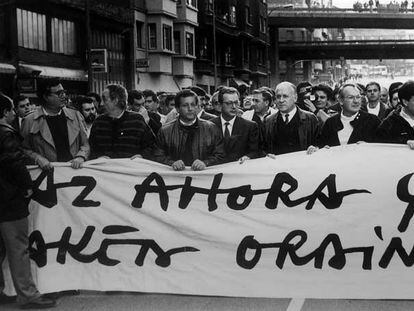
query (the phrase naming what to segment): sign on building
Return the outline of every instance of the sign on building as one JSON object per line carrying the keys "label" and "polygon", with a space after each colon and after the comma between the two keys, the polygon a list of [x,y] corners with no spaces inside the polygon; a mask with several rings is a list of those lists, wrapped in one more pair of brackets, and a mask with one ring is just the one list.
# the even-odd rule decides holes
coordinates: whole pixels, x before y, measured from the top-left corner
{"label": "sign on building", "polygon": [[98,73],[104,73],[108,72],[107,55],[107,50],[105,49],[91,49],[90,53],[91,67],[93,72]]}

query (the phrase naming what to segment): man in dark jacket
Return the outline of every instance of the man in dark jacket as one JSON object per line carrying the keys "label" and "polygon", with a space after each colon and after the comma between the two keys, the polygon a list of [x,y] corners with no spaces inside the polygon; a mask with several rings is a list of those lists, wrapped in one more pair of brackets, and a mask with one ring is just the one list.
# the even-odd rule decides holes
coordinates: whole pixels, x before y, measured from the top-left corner
{"label": "man in dark jacket", "polygon": [[380,125],[377,132],[378,140],[381,142],[388,143],[407,144],[412,149],[414,149],[414,128],[413,130],[414,122],[414,81],[407,81],[398,89],[398,96],[404,107],[394,110]]}
{"label": "man in dark jacket", "polygon": [[299,108],[296,104],[297,98],[296,87],[292,84],[288,82],[282,82],[276,86],[276,104],[279,111],[275,114],[271,116],[266,120],[265,127],[264,142],[265,140],[264,148],[269,157],[274,158],[275,155],[305,150],[311,145],[315,145],[319,130],[319,124],[315,115]]}
{"label": "man in dark jacket", "polygon": [[0,96],[0,207],[0,304],[9,302],[11,298],[1,293],[4,289],[4,279],[1,266],[6,254],[7,255],[13,282],[17,295],[17,300],[21,305],[21,307],[27,309],[52,307],[56,305],[55,301],[42,297],[35,286],[31,273],[30,262],[28,247],[28,205],[32,192],[32,181],[24,163],[25,158],[21,148],[21,143],[22,139],[15,129],[11,125],[15,116],[12,101],[7,97],[1,94]]}
{"label": "man in dark jacket", "polygon": [[224,140],[225,162],[239,161],[242,163],[249,159],[257,158],[259,155],[259,131],[257,123],[252,121],[246,120],[236,115],[239,104],[239,93],[234,87],[222,87],[218,94],[218,101],[222,115],[211,120],[219,128]]}
{"label": "man in dark jacket", "polygon": [[155,138],[151,130],[146,124],[143,118],[140,114],[126,110],[127,100],[127,90],[121,85],[112,84],[107,86],[102,94],[102,98],[105,109],[105,114],[99,116],[96,120],[92,127],[90,136],[91,156],[93,158],[103,157],[114,158],[126,158],[145,157],[145,155],[150,153],[151,148],[155,141]]}
{"label": "man in dark jacket", "polygon": [[370,82],[365,86],[367,97],[368,103],[363,103],[361,106],[361,110],[368,112],[368,113],[376,115],[381,121],[387,116],[386,113],[387,108],[385,104],[383,104],[380,100],[380,92],[381,88],[378,82]]}
{"label": "man in dark jacket", "polygon": [[128,108],[132,111],[139,113],[143,118],[146,123],[151,129],[155,136],[162,125],[161,123],[161,119],[160,115],[152,111],[147,110],[145,106],[145,99],[142,91],[133,90],[128,92]]}
{"label": "man in dark jacket", "polygon": [[197,114],[200,104],[198,97],[193,91],[186,89],[178,93],[175,98],[175,105],[180,117],[176,120],[163,126],[158,133],[157,142],[154,154],[154,160],[164,164],[169,165],[175,170],[184,170],[186,166],[190,166],[194,170],[204,170],[207,166],[211,166],[222,162],[224,157],[224,153],[220,130],[211,122],[197,118]]}
{"label": "man in dark jacket", "polygon": [[327,119],[322,129],[319,139],[319,147],[334,146],[356,143],[361,141],[368,142],[374,142],[375,140],[376,131],[381,121],[374,115],[360,110],[361,104],[361,96],[358,88],[353,84],[344,84],[339,91],[339,101],[342,108],[341,112]]}

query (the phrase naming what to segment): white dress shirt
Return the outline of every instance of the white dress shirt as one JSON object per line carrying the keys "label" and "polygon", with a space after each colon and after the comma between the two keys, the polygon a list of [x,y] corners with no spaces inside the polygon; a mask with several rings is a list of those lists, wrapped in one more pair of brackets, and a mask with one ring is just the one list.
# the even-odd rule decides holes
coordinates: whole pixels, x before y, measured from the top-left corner
{"label": "white dress shirt", "polygon": [[234,117],[230,120],[228,121],[224,120],[222,116],[220,115],[222,126],[223,138],[225,133],[225,127],[226,129],[225,123],[227,122],[230,124],[227,126],[230,134],[231,136],[232,132],[232,131],[234,123],[236,117]]}
{"label": "white dress shirt", "polygon": [[370,108],[368,103],[367,108],[368,113],[378,116],[380,109],[380,103],[378,102],[375,108]]}
{"label": "white dress shirt", "polygon": [[287,113],[285,113],[281,112],[281,115],[284,122],[285,122],[285,117],[286,119],[285,115],[288,114],[288,122],[286,123],[289,123],[293,118],[297,111],[297,107],[295,106],[292,111],[291,111]]}

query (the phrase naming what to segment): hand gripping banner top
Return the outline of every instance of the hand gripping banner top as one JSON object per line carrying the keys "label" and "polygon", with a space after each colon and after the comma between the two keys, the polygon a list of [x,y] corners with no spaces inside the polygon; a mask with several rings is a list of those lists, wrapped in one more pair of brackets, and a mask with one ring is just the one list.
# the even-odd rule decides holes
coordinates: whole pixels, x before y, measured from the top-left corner
{"label": "hand gripping banner top", "polygon": [[263,158],[242,163],[230,163],[209,168],[197,173],[188,169],[177,173],[167,166],[141,159],[108,160],[88,163],[79,171],[60,165],[50,174],[37,169],[30,170],[37,188],[31,204],[30,250],[39,291],[52,292],[73,289],[131,291],[223,296],[394,299],[412,299],[414,282],[414,226],[412,217],[414,212],[414,153],[403,145],[361,144],[324,149],[310,156],[302,152],[279,156],[275,159]]}

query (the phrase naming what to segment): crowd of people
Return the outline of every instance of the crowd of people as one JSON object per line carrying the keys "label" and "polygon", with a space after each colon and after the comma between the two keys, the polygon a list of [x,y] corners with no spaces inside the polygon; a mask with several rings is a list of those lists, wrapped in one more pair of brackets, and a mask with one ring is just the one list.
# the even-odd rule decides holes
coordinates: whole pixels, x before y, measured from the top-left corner
{"label": "crowd of people", "polygon": [[[152,90],[126,90],[122,85],[112,84],[107,86],[101,94],[91,93],[76,97],[73,101],[69,101],[62,81],[51,79],[38,84],[38,98],[41,104],[35,107],[25,95],[12,99],[0,93],[0,200],[2,204],[0,211],[0,264],[7,254],[17,298],[24,308],[50,307],[55,305],[55,301],[40,295],[31,277],[27,231],[28,202],[33,193],[33,183],[26,168],[26,164],[36,164],[43,170],[52,170],[54,162],[68,162],[73,169],[80,169],[85,161],[98,158],[144,158],[165,164],[177,171],[188,169],[198,171],[219,164],[237,161],[241,164],[252,159],[266,156],[277,160],[278,155],[301,151],[311,154],[323,148],[362,142],[376,142],[406,144],[414,150],[414,81],[392,83],[388,90],[374,81],[365,85],[346,82],[335,89],[323,84],[315,85],[303,81],[297,85],[283,81],[274,88],[262,87],[242,95],[235,87],[222,86],[211,96],[202,89],[194,86],[181,90],[177,94],[157,93]],[[0,268],[0,293],[5,288]],[[10,297],[0,294],[0,303],[9,301]]]}
{"label": "crowd of people", "polygon": [[[375,10],[378,11],[403,12],[407,13],[410,9],[410,3],[406,0],[399,2],[398,2],[394,0],[384,5],[380,4],[380,0],[372,1],[374,0],[370,0],[365,2],[356,1],[353,5],[353,9],[360,12],[369,10],[371,12],[375,11],[374,10],[374,6],[375,4]],[[414,1],[412,1],[411,4],[411,10],[413,10],[414,8]]]}

